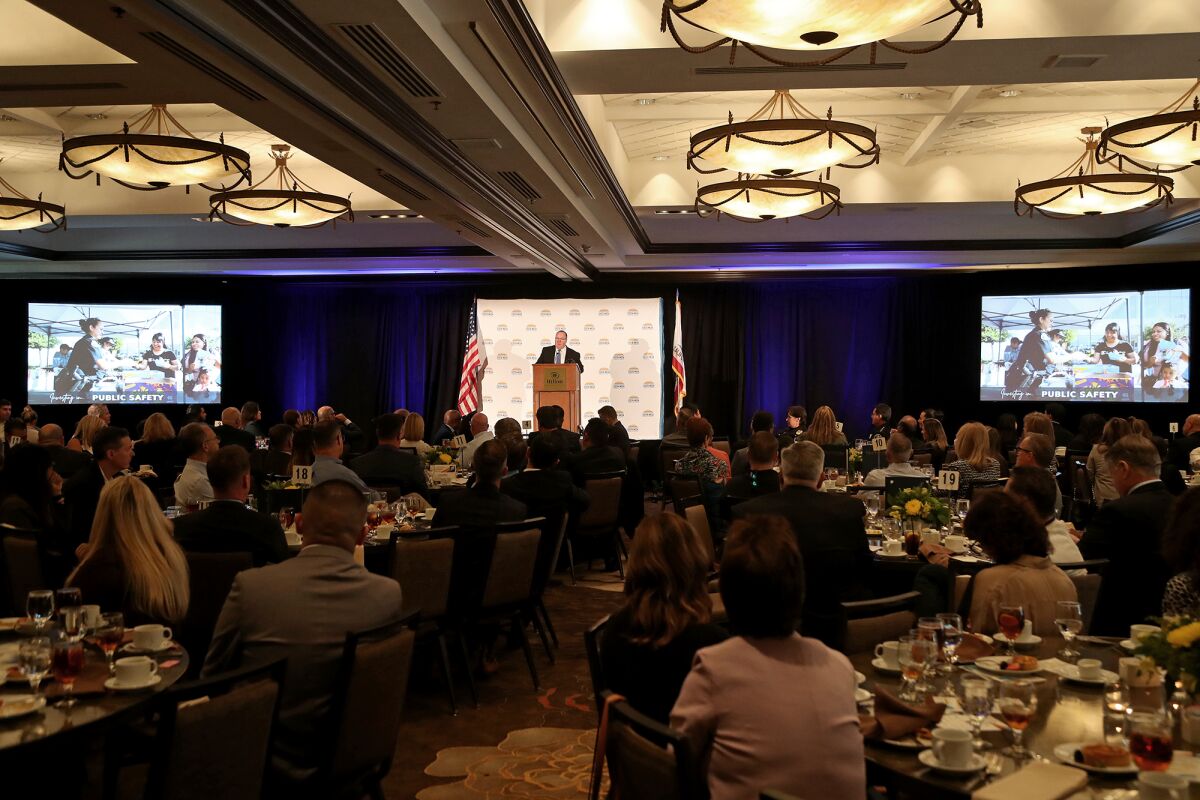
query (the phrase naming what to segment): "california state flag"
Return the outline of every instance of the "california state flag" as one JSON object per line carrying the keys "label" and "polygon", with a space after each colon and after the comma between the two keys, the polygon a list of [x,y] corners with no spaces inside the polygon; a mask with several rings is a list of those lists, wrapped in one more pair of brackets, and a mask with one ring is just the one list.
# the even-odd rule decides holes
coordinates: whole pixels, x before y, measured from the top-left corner
{"label": "california state flag", "polygon": [[682,309],[678,289],[676,295],[676,310],[673,341],[672,358],[672,371],[675,376],[673,406],[675,415],[677,416],[687,393],[686,388],[686,375],[682,337]]}

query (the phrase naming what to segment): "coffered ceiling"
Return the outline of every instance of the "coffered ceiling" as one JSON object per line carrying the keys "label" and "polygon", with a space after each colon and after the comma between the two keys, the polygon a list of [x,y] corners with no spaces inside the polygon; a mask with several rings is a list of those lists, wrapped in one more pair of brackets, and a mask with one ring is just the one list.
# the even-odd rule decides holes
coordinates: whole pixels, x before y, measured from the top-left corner
{"label": "coffered ceiling", "polygon": [[[916,57],[880,49],[875,64],[861,51],[825,67],[777,67],[741,51],[731,65],[728,48],[691,56],[659,30],[661,0],[365,0],[349,4],[310,0],[131,0],[120,6],[71,0],[0,0],[8,35],[0,41],[0,171],[23,192],[66,204],[70,223],[64,233],[0,233],[0,274],[102,274],[137,271],[268,272],[547,272],[565,280],[598,280],[605,275],[664,270],[980,268],[1190,260],[1200,231],[1200,175],[1177,174],[1175,204],[1138,215],[1061,221],[1018,218],[1013,212],[1013,188],[1060,172],[1080,153],[1079,130],[1157,112],[1186,92],[1200,72],[1200,4],[1119,0],[984,0],[985,26],[968,25],[947,47]],[[295,171],[323,191],[352,194],[357,222],[311,230],[258,229],[207,223],[206,190],[139,192],[67,178],[56,170],[61,137],[113,130],[155,102],[165,104],[197,136],[224,139],[251,153],[255,174],[267,174],[269,145],[283,141],[296,148]],[[775,89],[786,89],[808,108],[877,129],[882,163],[862,171],[833,170],[847,208],[824,220],[751,224],[679,213],[691,209],[699,176],[685,166],[688,138],[701,129],[757,111]],[[941,38],[943,29],[933,26],[899,37],[911,43]],[[405,208],[421,218],[395,218]]]}

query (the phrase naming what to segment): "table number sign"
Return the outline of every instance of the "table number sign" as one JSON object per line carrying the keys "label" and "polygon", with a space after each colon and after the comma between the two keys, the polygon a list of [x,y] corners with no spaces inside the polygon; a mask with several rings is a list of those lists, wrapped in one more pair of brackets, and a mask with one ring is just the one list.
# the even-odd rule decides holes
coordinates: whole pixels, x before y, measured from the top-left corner
{"label": "table number sign", "polygon": [[844,423],[840,422],[835,422],[835,426],[836,430],[840,432],[843,431],[844,425]]}
{"label": "table number sign", "polygon": [[887,446],[886,440],[881,436],[874,436],[871,440],[871,447],[873,452],[881,452],[886,450]]}
{"label": "table number sign", "polygon": [[1180,427],[1178,422],[1170,422],[1169,425],[1169,432],[1174,434],[1179,432]]}
{"label": "table number sign", "polygon": [[306,487],[312,484],[312,465],[295,465],[292,470],[292,483],[297,485]]}
{"label": "table number sign", "polygon": [[959,489],[960,484],[961,472],[950,470],[943,470],[938,473],[938,488],[943,490],[954,491]]}
{"label": "table number sign", "polygon": [[460,449],[466,446],[467,442],[465,435],[461,435],[454,436],[451,442],[451,446],[455,448]]}

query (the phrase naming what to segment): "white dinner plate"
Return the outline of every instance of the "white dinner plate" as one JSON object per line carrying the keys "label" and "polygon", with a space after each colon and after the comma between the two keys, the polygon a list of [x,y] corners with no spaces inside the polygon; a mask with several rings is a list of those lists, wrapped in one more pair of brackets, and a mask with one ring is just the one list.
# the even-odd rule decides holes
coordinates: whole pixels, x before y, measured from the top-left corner
{"label": "white dinner plate", "polygon": [[174,640],[164,639],[160,647],[151,649],[145,649],[137,647],[131,642],[122,647],[121,651],[125,653],[136,654],[150,654],[163,652],[169,649],[175,644]]}
{"label": "white dinner plate", "polygon": [[162,681],[162,676],[157,673],[151,676],[149,680],[138,684],[126,684],[120,683],[114,676],[105,680],[104,685],[107,688],[116,691],[138,691],[153,687]]}
{"label": "white dinner plate", "polygon": [[42,695],[21,694],[23,695],[8,695],[0,698],[0,719],[12,719],[34,713],[45,707],[47,699]]}
{"label": "white dinner plate", "polygon": [[878,672],[889,675],[897,675],[901,673],[899,666],[893,667],[889,666],[885,660],[879,657],[875,657],[871,663],[872,667]]}
{"label": "white dinner plate", "polygon": [[871,692],[865,689],[857,688],[855,691],[855,697],[856,703],[860,704],[871,700],[873,696]]}
{"label": "white dinner plate", "polygon": [[990,673],[1007,677],[1017,677],[1037,674],[1041,671],[1040,666],[1033,670],[1010,671],[1000,668],[1001,663],[1009,661],[1009,657],[999,656],[988,656],[976,660],[975,665],[978,668]]}
{"label": "white dinner plate", "polygon": [[1108,775],[1126,775],[1139,772],[1131,757],[1130,765],[1119,767],[1097,767],[1074,761],[1074,753],[1088,743],[1084,742],[1061,743],[1053,749],[1053,754],[1061,763],[1081,769],[1093,774]]}
{"label": "white dinner plate", "polygon": [[1083,678],[1078,676],[1078,667],[1075,665],[1068,665],[1069,669],[1063,671],[1067,674],[1058,675],[1063,679],[1075,683],[1093,686],[1103,686],[1108,684],[1115,683],[1119,680],[1119,675],[1114,672],[1106,670],[1101,670],[1098,678]]}
{"label": "white dinner plate", "polygon": [[926,749],[918,754],[918,760],[924,765],[936,771],[952,774],[957,774],[961,775],[976,772],[986,767],[986,759],[978,753],[972,753],[967,765],[963,766],[952,766],[943,764],[937,760],[932,749]]}
{"label": "white dinner plate", "polygon": [[897,748],[913,750],[921,750],[929,748],[932,742],[932,738],[928,736],[919,736],[915,733],[899,739],[888,739],[882,740],[883,743]]}
{"label": "white dinner plate", "polygon": [[[1043,642],[1043,638],[1032,634],[1029,638],[1019,638],[1013,643],[1016,648],[1029,648],[1037,645]],[[997,633],[994,640],[1004,643],[1010,642],[1004,633]]]}
{"label": "white dinner plate", "polygon": [[856,670],[855,671],[855,675],[856,685],[860,685],[865,682],[866,676],[862,673]]}

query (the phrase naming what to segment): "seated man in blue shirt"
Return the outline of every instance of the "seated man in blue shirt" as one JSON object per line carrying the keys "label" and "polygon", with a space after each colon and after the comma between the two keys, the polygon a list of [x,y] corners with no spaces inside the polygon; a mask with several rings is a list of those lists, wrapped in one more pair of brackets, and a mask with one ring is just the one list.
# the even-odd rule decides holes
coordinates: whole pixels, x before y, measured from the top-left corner
{"label": "seated man in blue shirt", "polygon": [[313,428],[314,460],[312,467],[312,485],[315,486],[329,480],[341,480],[357,487],[365,493],[368,489],[363,480],[340,460],[343,447],[342,425],[337,420],[329,419],[317,423]]}

